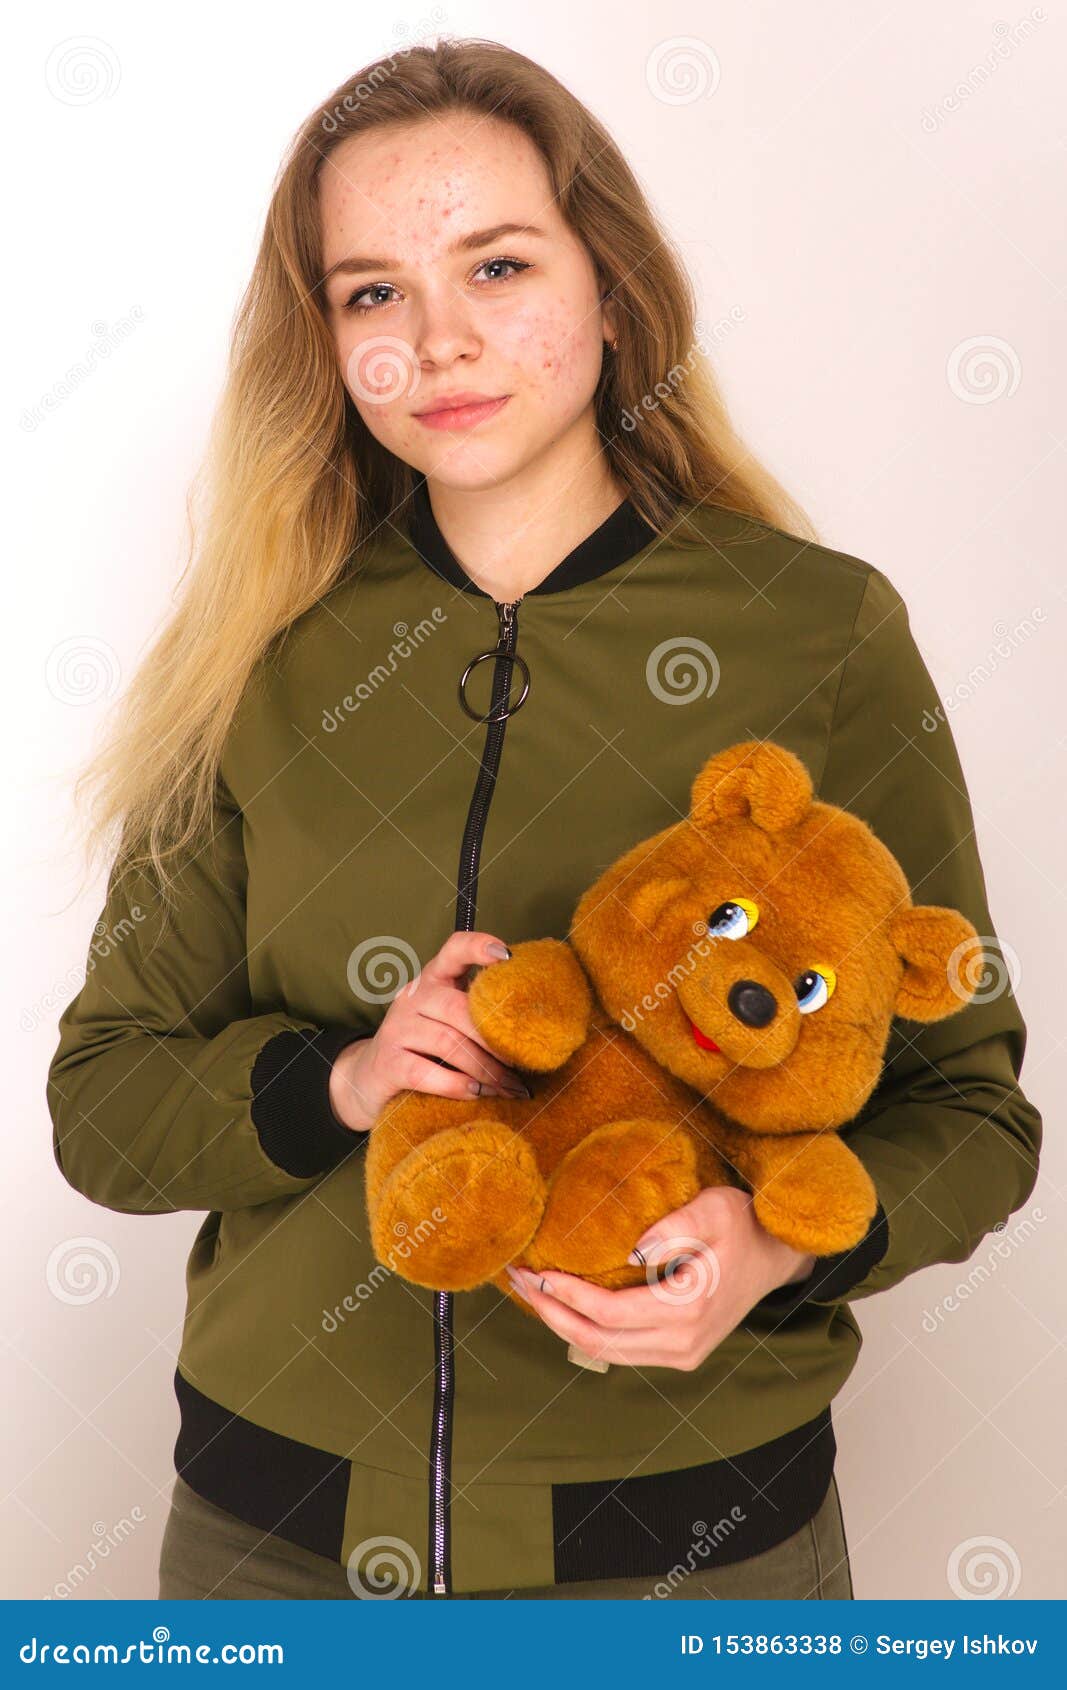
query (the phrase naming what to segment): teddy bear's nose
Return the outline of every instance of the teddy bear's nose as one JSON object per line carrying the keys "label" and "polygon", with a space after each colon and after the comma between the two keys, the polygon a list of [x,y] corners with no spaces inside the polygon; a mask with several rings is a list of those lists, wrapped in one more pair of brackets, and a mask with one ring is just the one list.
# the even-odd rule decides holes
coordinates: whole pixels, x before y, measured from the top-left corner
{"label": "teddy bear's nose", "polygon": [[756,981],[741,979],[732,985],[727,995],[727,1003],[734,1016],[745,1026],[760,1028],[766,1026],[773,1018],[777,1009],[776,999],[766,987]]}

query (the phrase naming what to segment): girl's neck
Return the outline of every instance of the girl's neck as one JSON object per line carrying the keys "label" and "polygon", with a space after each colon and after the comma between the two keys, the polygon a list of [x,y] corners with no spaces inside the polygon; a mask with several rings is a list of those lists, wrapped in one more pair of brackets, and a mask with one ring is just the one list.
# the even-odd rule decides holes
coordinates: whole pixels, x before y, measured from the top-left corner
{"label": "girl's neck", "polygon": [[434,517],[453,555],[474,582],[497,601],[516,601],[539,584],[562,560],[607,519],[627,495],[627,488],[612,474],[603,451],[597,446],[584,463],[565,466],[551,454],[525,467],[520,474],[494,486],[474,490],[445,486],[427,476],[427,488]]}

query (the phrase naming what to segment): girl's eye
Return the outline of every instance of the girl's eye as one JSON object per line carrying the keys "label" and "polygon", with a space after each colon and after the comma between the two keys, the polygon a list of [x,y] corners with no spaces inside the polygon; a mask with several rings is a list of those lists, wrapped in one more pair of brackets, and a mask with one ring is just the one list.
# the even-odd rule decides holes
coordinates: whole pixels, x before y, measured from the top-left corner
{"label": "girl's eye", "polygon": [[822,1007],[833,993],[836,983],[836,976],[833,970],[828,967],[812,968],[801,975],[794,984],[798,1007],[801,1014],[808,1014]]}
{"label": "girl's eye", "polygon": [[740,898],[719,904],[707,918],[707,929],[710,936],[739,939],[751,932],[758,920],[759,914],[757,905],[749,899]]}
{"label": "girl's eye", "polygon": [[[525,262],[502,257],[488,260],[477,268],[484,269],[491,265],[501,265],[506,266],[515,273],[519,273],[528,269],[530,265]],[[506,276],[490,278],[490,280],[508,280]]]}
{"label": "girl's eye", "polygon": [[[354,314],[369,314],[381,305],[389,303],[389,300],[374,299],[367,303],[368,297],[390,291],[396,292],[392,284],[380,282],[365,286],[355,291],[344,304],[343,309]],[[531,267],[527,262],[499,257],[487,260],[477,267],[481,271],[491,266],[505,266],[517,274]],[[510,280],[510,275],[489,277],[489,283]]]}
{"label": "girl's eye", "polygon": [[367,295],[388,291],[392,284],[377,283],[358,290],[351,295],[344,305],[345,310],[361,313],[375,309],[378,304],[385,303],[379,299],[368,305],[362,304]]}

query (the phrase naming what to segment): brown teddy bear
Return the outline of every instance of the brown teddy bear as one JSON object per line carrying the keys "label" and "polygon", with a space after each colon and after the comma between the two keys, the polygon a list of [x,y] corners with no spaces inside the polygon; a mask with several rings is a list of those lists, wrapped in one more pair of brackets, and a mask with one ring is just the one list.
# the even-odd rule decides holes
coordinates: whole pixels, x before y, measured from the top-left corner
{"label": "brown teddy bear", "polygon": [[978,943],[974,927],[953,908],[913,905],[903,869],[864,821],[814,797],[809,772],[792,751],[751,739],[712,756],[694,780],[689,816],[630,849],[580,898],[566,941],[532,939],[478,973],[468,988],[471,1016],[485,1045],[528,1078],[533,1099],[454,1100],[406,1090],[382,1110],[367,1145],[366,1196],[375,1256],[414,1283],[440,1290],[469,1290],[491,1281],[525,1309],[503,1269],[507,1263],[567,1271],[611,1288],[644,1282],[647,1270],[626,1260],[641,1232],[709,1186],[727,1183],[750,1188],[757,1217],[770,1232],[804,1253],[833,1254],[860,1241],[878,1207],[870,1176],[834,1130],[854,1117],[878,1082],[892,1017],[935,1022],[963,1008],[972,992],[956,962]]}

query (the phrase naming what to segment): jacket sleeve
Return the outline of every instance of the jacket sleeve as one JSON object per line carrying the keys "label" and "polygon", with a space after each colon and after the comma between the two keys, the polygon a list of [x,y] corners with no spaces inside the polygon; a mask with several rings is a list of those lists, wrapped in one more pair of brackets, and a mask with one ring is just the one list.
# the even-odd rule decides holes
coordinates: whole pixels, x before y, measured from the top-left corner
{"label": "jacket sleeve", "polygon": [[120,1212],[135,1213],[237,1209],[301,1192],[367,1138],[343,1125],[331,1110],[327,1084],[336,1052],[367,1032],[276,1010],[257,1014],[251,998],[247,964],[245,914],[246,871],[241,814],[228,795],[218,801],[206,844],[183,857],[165,921],[161,899],[141,871],[112,867],[105,902],[90,944],[84,985],[59,1017],[59,1042],[49,1068],[46,1087],[56,1163],[69,1184],[93,1201]]}
{"label": "jacket sleeve", "polygon": [[978,985],[972,1002],[939,1024],[893,1021],[880,1084],[842,1136],[869,1170],[880,1204],[867,1237],[849,1253],[818,1259],[810,1279],[772,1293],[765,1304],[783,1313],[805,1301],[820,1303],[859,1299],[892,1286],[926,1265],[967,1260],[985,1235],[1028,1200],[1035,1183],[1042,1132],[1041,1116],[1019,1087],[1027,1031],[1014,993],[1018,962],[1009,944],[1000,945],[993,928],[968,794],[947,716],[911,634],[905,604],[883,573],[870,570],[840,676],[818,797],[859,814],[901,862],[916,902],[956,907],[975,925],[984,955],[963,958],[964,973]]}

